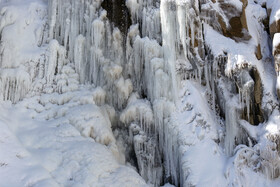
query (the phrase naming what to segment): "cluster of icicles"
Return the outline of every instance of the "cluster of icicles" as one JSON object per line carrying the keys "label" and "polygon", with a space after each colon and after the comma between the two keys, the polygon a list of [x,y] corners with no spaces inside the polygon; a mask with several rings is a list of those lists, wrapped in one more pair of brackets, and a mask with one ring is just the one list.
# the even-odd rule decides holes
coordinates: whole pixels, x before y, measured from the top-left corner
{"label": "cluster of icicles", "polygon": [[[54,38],[62,47],[66,49],[66,57],[72,65],[79,76],[80,83],[85,84],[92,84],[102,87],[106,92],[106,102],[112,106],[120,112],[120,122],[129,127],[130,135],[136,155],[140,174],[147,182],[157,187],[164,183],[163,179],[171,178],[170,182],[179,185],[179,165],[177,145],[177,139],[172,137],[169,131],[168,126],[170,114],[175,110],[174,102],[177,97],[177,78],[175,70],[176,53],[178,45],[168,32],[168,29],[172,28],[174,33],[177,32],[171,24],[168,15],[161,13],[163,11],[168,10],[169,2],[161,3],[161,7],[152,1],[145,1],[141,2],[133,1],[127,1],[127,5],[130,9],[133,22],[128,31],[127,36],[123,35],[118,28],[114,28],[106,16],[106,11],[101,8],[101,1],[92,1],[88,0],[82,1],[59,1],[53,0],[49,2],[49,34],[50,38]],[[159,20],[164,14],[166,21],[162,20],[162,26]],[[147,97],[146,99],[141,97],[144,92]],[[52,63],[59,65],[59,60]],[[162,31],[164,37],[159,37]],[[174,14],[173,9],[168,12]],[[139,26],[140,19],[143,25]],[[175,20],[177,15],[172,15]],[[162,39],[163,45],[159,45]],[[162,159],[165,163],[163,168]],[[138,7],[136,10],[132,8]]]}

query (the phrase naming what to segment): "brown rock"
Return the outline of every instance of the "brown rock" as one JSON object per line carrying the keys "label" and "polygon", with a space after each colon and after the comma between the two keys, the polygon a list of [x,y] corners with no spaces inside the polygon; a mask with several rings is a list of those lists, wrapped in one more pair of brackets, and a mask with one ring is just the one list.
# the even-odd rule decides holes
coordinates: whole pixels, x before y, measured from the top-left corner
{"label": "brown rock", "polygon": [[255,54],[258,60],[261,60],[262,58],[261,47],[259,43],[258,46],[257,46]]}
{"label": "brown rock", "polygon": [[229,22],[231,27],[230,31],[229,29],[229,32],[233,38],[234,37],[242,38],[244,35],[242,31],[243,27],[241,20],[241,17],[235,17],[231,18]]}
{"label": "brown rock", "polygon": [[241,17],[241,21],[242,27],[246,29],[247,31],[248,29],[246,17],[246,14],[245,10],[248,4],[248,0],[241,0],[243,4],[242,9]]}
{"label": "brown rock", "polygon": [[243,40],[248,40],[252,37],[249,36],[245,10],[248,3],[248,1],[246,0],[242,0],[243,4],[243,7],[241,12],[236,9],[233,5],[226,3],[223,1],[219,1],[221,9],[223,10],[225,14],[229,19],[229,21],[230,27],[227,27],[225,22],[222,16],[217,13],[218,22],[220,25],[222,32],[224,36],[229,37],[237,41],[239,40],[236,38],[240,38]]}
{"label": "brown rock", "polygon": [[223,19],[221,15],[217,14],[219,15],[217,15],[219,24],[221,27],[223,34],[223,35],[227,36],[225,35],[229,35],[227,33],[227,29],[226,24]]}
{"label": "brown rock", "polygon": [[280,20],[279,20],[275,22],[274,21],[271,25],[270,23],[269,29],[271,37],[272,39],[274,36],[274,34],[280,32]]}
{"label": "brown rock", "polygon": [[279,55],[280,55],[280,44],[273,49],[273,54],[275,57]]}
{"label": "brown rock", "polygon": [[255,69],[253,69],[253,76],[255,84],[254,87],[254,100],[253,107],[254,107],[252,112],[253,112],[254,123],[252,124],[258,124],[264,120],[263,117],[261,106],[262,102],[262,95],[263,91],[261,79],[257,70]]}

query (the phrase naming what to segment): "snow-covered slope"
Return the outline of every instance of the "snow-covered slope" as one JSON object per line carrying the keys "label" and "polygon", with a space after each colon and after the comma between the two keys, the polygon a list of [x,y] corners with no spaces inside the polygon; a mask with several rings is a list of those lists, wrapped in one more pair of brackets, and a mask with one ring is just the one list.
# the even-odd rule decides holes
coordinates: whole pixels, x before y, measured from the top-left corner
{"label": "snow-covered slope", "polygon": [[[68,121],[61,118],[47,120],[44,118],[39,117],[38,113],[32,109],[26,110],[24,106],[20,106],[14,107],[7,103],[2,103],[1,112],[1,177],[0,186],[59,186],[146,186],[144,180],[131,168],[121,165],[117,160],[111,149],[86,136],[81,136],[82,133]],[[35,98],[31,100],[25,100],[30,104],[36,104],[36,110],[42,108],[41,114],[49,117],[49,111],[38,104]],[[99,125],[103,124],[100,120],[98,114],[91,119],[95,121],[93,125]],[[92,106],[87,105],[78,105],[81,109],[89,113]],[[101,135],[108,136],[105,132],[96,132]],[[54,106],[53,112],[57,112]],[[87,124],[81,120],[80,123]],[[70,104],[75,105],[74,101]],[[11,114],[14,115],[10,119]],[[81,119],[81,116],[76,117]]]}
{"label": "snow-covered slope", "polygon": [[74,0],[0,0],[0,186],[174,186],[280,186],[280,168],[279,83],[280,3],[276,0]]}

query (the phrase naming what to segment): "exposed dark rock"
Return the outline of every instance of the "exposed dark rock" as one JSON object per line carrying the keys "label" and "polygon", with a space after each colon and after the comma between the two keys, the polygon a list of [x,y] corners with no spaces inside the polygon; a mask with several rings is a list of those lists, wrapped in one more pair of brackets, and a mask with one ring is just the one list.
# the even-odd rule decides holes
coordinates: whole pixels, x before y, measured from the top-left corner
{"label": "exposed dark rock", "polygon": [[104,0],[102,4],[101,5],[107,12],[107,16],[109,20],[113,23],[114,26],[118,27],[123,34],[126,35],[129,27],[130,27],[131,23],[131,19],[130,14],[127,7],[126,8],[125,0]]}
{"label": "exposed dark rock", "polygon": [[261,60],[263,56],[262,55],[261,51],[261,47],[259,43],[258,46],[257,46],[255,54],[258,60]]}

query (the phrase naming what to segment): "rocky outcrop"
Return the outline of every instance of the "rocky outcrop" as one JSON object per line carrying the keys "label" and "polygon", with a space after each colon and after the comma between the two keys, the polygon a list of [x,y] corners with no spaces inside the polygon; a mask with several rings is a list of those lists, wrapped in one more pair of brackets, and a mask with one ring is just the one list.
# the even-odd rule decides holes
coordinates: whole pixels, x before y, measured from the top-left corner
{"label": "rocky outcrop", "polygon": [[109,0],[104,0],[101,5],[103,9],[105,9],[107,12],[107,18],[114,24],[111,26],[116,27],[118,27],[122,33],[126,36],[129,28],[131,25],[130,13],[129,13],[128,9],[125,4],[125,0],[117,0],[113,1]]}
{"label": "rocky outcrop", "polygon": [[[251,37],[248,32],[247,22],[246,17],[246,12],[245,10],[248,3],[247,0],[243,0],[242,2],[242,6],[241,10],[239,6],[239,8],[227,1],[221,0],[217,1],[212,1],[213,3],[212,5],[210,4],[211,8],[207,7],[202,9],[202,15],[205,14],[205,20],[209,19],[209,16],[214,16],[216,20],[209,22],[208,23],[214,28],[218,31],[219,31],[225,36],[233,39],[237,41],[248,40],[251,38]],[[204,5],[203,1],[201,1],[202,7]],[[214,7],[219,7],[217,8],[219,9],[215,8]],[[208,12],[209,13],[204,13],[204,12]],[[206,3],[208,4],[207,0]]]}

